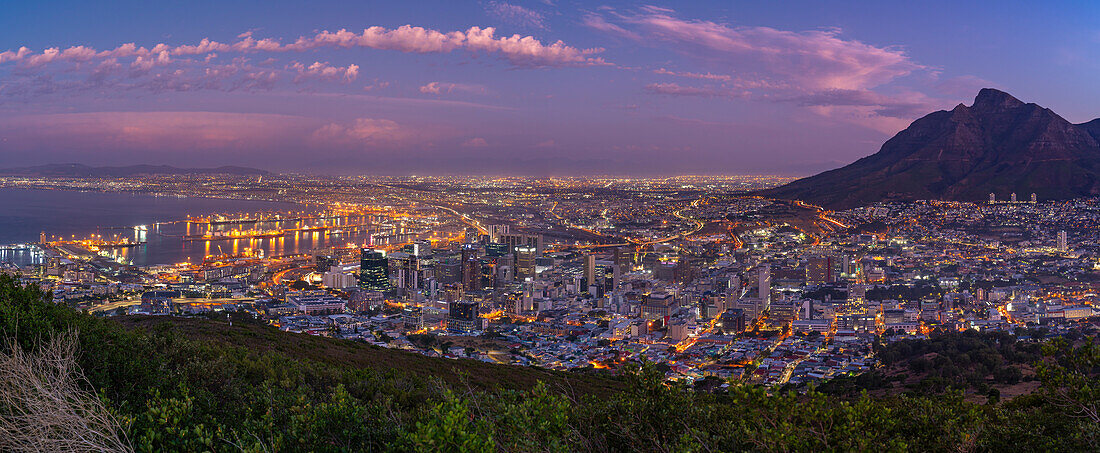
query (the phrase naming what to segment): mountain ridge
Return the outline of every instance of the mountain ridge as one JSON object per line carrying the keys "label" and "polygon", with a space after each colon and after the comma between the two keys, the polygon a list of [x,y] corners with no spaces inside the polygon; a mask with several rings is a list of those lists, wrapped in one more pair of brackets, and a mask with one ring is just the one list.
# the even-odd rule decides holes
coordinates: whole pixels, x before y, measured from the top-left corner
{"label": "mountain ridge", "polygon": [[989,192],[1006,199],[1012,192],[1024,197],[1032,193],[1044,199],[1060,199],[1100,195],[1100,119],[1080,124],[1072,124],[1051,110],[1032,103],[1025,103],[1003,91],[987,88],[980,90],[971,107],[961,103],[951,110],[940,110],[921,117],[883,144],[879,151],[845,166],[756,193],[768,197],[809,201],[834,209],[850,208],[878,201],[904,201],[920,199],[938,199],[962,201],[978,201],[987,199]]}

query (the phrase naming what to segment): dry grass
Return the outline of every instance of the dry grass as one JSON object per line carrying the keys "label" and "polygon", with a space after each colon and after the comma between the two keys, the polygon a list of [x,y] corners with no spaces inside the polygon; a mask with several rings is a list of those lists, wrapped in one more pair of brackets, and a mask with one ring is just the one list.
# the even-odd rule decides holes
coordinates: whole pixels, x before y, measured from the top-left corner
{"label": "dry grass", "polygon": [[128,452],[133,450],[120,423],[108,410],[97,396],[80,387],[85,378],[76,362],[77,344],[75,332],[59,335],[41,344],[32,351],[23,350],[16,341],[9,341],[4,352],[0,353],[0,452]]}

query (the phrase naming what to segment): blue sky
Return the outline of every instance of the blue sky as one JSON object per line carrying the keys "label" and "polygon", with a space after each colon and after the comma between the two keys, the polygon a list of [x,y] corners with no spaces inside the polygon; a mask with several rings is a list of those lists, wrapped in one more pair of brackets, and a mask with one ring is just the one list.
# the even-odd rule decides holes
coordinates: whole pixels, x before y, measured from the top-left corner
{"label": "blue sky", "polygon": [[592,2],[534,0],[505,2],[7,2],[0,24],[0,166],[66,162],[94,164],[250,165],[280,171],[405,174],[807,174],[838,166],[876,151],[883,141],[922,114],[971,102],[979,87],[996,87],[1047,107],[1078,123],[1100,116],[1100,5],[1090,2]]}

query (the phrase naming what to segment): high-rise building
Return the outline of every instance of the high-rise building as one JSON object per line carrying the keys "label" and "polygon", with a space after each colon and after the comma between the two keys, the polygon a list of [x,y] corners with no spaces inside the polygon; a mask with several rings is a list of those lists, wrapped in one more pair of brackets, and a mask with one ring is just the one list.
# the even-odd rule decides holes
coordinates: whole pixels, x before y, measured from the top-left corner
{"label": "high-rise building", "polygon": [[366,290],[375,291],[389,291],[391,288],[389,278],[389,265],[384,251],[378,250],[374,250],[363,248],[361,252],[360,266],[359,287]]}
{"label": "high-rise building", "polygon": [[534,279],[536,276],[536,270],[535,259],[537,255],[537,248],[526,245],[522,245],[515,248],[516,258],[515,263],[515,279],[522,281],[529,279]]}
{"label": "high-rise building", "polygon": [[486,256],[492,258],[499,257],[503,256],[507,254],[511,254],[511,251],[506,244],[494,243],[486,243],[485,248]]}
{"label": "high-rise building", "polygon": [[584,275],[585,281],[586,286],[591,286],[596,284],[596,272],[595,255],[589,254],[584,256]]}
{"label": "high-rise building", "polygon": [[989,196],[989,203],[994,203],[996,202],[996,198],[995,193],[990,193]]}
{"label": "high-rise building", "polygon": [[1018,202],[1017,201],[1017,196],[1015,192],[1013,192],[1012,194],[1011,192],[1010,199],[1012,203]]}
{"label": "high-rise building", "polygon": [[479,231],[475,228],[469,227],[465,229],[464,242],[470,244],[478,242],[479,236]]}
{"label": "high-rise building", "polygon": [[537,254],[541,254],[543,249],[543,239],[542,235],[535,234],[513,233],[506,233],[498,236],[498,240],[494,241],[506,245],[508,251],[515,252],[516,248],[520,246],[526,246],[533,247]]}
{"label": "high-rise building", "polygon": [[1063,230],[1059,230],[1057,237],[1057,246],[1060,251],[1068,251],[1067,231]]}
{"label": "high-rise building", "polygon": [[728,335],[743,332],[746,327],[746,316],[743,310],[734,308],[735,309],[730,309],[721,314],[719,318],[719,327],[722,332]]}
{"label": "high-rise building", "polygon": [[834,269],[834,260],[832,256],[820,256],[816,257],[809,257],[807,261],[806,270],[806,284],[822,284],[835,282],[835,278],[833,273]]}
{"label": "high-rise building", "polygon": [[403,253],[398,256],[390,259],[395,262],[393,268],[396,269],[398,286],[406,290],[413,291],[420,289],[421,271],[419,256],[413,254]]}
{"label": "high-rise building", "polygon": [[619,266],[621,269],[629,271],[634,266],[634,260],[635,250],[633,246],[620,246],[615,249],[615,264]]}
{"label": "high-rise building", "polygon": [[449,311],[447,319],[447,330],[454,332],[469,332],[477,329],[478,313],[478,303],[465,301],[457,301],[449,303]]}
{"label": "high-rise building", "polygon": [[511,229],[510,225],[502,224],[492,224],[487,227],[489,237],[489,241],[495,243],[500,243],[500,236],[511,233]]}
{"label": "high-rise building", "polygon": [[758,296],[762,303],[764,310],[768,307],[771,301],[771,279],[770,264],[764,264],[760,266],[758,278],[759,280],[759,294]]}
{"label": "high-rise building", "polygon": [[462,264],[463,262],[452,257],[439,261],[433,266],[434,277],[440,284],[447,284],[460,283],[462,280]]}
{"label": "high-rise building", "polygon": [[430,241],[423,240],[419,240],[405,245],[402,251],[416,257],[429,257],[433,253]]}
{"label": "high-rise building", "polygon": [[1037,194],[1035,193],[1031,193],[1030,198],[1031,203],[1037,203]]}
{"label": "high-rise building", "polygon": [[462,281],[463,289],[467,291],[478,291],[482,289],[482,272],[480,260],[475,257],[471,257],[462,262]]}

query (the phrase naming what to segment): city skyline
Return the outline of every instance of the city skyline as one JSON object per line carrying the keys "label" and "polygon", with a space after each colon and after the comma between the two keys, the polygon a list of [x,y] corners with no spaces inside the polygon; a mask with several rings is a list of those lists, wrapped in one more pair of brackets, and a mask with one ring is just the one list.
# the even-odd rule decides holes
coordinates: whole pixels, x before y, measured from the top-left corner
{"label": "city skyline", "polygon": [[1025,101],[1039,100],[1075,123],[1088,121],[1100,94],[1090,89],[1100,38],[1094,22],[1100,9],[1082,2],[1065,2],[1063,8],[991,4],[902,6],[801,4],[779,10],[756,5],[712,3],[632,5],[619,3],[511,2],[468,3],[267,5],[263,8],[197,2],[185,5],[116,4],[116,8],[68,3],[8,5],[12,22],[0,34],[0,167],[75,162],[98,165],[157,164],[188,166],[246,165],[274,171],[344,174],[466,174],[569,175],[776,174],[802,176],[840,166],[876,151],[883,141],[923,114],[969,101],[980,87],[1008,89]]}

